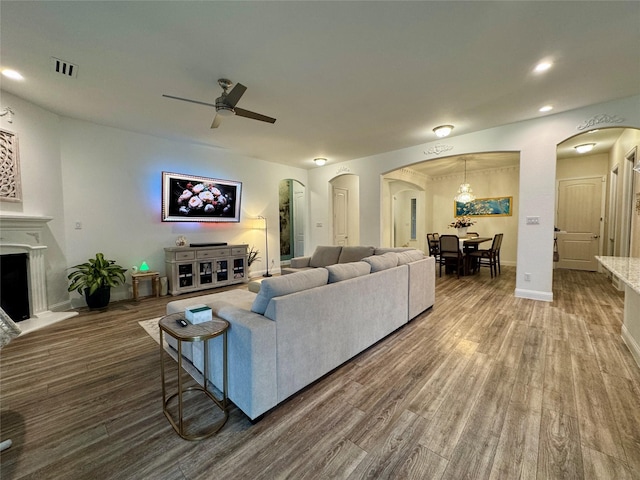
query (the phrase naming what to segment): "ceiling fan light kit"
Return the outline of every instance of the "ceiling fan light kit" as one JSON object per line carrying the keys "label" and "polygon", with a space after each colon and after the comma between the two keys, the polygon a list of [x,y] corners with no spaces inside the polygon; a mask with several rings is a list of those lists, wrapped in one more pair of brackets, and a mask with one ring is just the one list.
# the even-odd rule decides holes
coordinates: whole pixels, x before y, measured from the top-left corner
{"label": "ceiling fan light kit", "polygon": [[216,108],[216,114],[210,128],[217,128],[221,123],[221,117],[238,116],[274,124],[276,119],[268,116],[236,107],[236,105],[247,89],[248,88],[238,82],[228,93],[227,91],[233,84],[230,80],[222,78],[217,81],[223,91],[222,95],[215,100],[215,104],[169,95],[163,94],[164,97],[198,104]]}

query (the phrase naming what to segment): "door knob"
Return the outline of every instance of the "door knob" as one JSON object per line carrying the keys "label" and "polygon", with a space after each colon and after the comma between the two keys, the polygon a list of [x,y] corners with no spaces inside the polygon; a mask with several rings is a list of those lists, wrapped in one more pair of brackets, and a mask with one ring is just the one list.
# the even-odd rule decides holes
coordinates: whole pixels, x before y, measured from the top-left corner
{"label": "door knob", "polygon": [[595,239],[599,238],[599,235],[592,235],[592,238]]}

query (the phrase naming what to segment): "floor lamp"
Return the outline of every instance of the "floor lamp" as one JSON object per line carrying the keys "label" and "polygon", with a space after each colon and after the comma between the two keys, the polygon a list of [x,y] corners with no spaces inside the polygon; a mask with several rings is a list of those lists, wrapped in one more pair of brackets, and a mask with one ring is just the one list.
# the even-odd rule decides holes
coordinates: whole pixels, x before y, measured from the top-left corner
{"label": "floor lamp", "polygon": [[263,277],[269,277],[273,276],[269,273],[269,267],[268,246],[268,237],[267,218],[261,215],[257,218],[263,219],[265,223],[265,246],[266,268],[266,273],[263,274]]}
{"label": "floor lamp", "polygon": [[[0,310],[0,349],[6,345],[14,338],[19,337],[21,330],[17,325],[6,313],[1,307]],[[9,438],[7,440],[0,442],[0,451],[3,451],[12,446],[12,442]]]}

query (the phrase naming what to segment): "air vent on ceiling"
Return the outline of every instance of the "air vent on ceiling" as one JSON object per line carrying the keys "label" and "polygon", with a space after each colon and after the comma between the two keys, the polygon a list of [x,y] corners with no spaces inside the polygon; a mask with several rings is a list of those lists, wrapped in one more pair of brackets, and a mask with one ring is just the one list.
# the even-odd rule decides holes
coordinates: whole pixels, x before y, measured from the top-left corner
{"label": "air vent on ceiling", "polygon": [[77,76],[78,66],[69,62],[51,56],[52,65],[54,72],[63,75],[67,77],[76,78]]}

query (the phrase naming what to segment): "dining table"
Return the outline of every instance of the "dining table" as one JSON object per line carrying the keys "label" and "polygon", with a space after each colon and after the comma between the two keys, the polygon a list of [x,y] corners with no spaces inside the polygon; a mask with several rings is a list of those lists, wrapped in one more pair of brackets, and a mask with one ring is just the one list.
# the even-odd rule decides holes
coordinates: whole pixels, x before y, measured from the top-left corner
{"label": "dining table", "polygon": [[493,237],[479,237],[463,237],[459,239],[461,249],[465,255],[464,260],[463,275],[469,275],[473,268],[472,262],[472,258],[469,254],[470,252],[479,250],[479,245],[485,242],[492,241]]}

